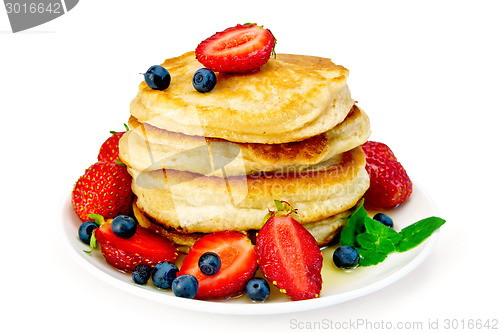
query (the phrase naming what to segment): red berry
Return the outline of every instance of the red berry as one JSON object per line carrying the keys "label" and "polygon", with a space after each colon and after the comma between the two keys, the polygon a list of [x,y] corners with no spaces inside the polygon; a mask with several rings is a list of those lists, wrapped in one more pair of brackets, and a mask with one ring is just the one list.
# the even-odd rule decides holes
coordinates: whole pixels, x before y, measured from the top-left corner
{"label": "red berry", "polygon": [[370,177],[370,187],[364,196],[365,200],[364,204],[367,209],[390,209],[404,202],[412,194],[412,183],[401,163],[398,162],[394,154],[388,146],[382,143],[373,141],[368,141],[362,146],[366,159],[366,169]]}
{"label": "red berry", "polygon": [[275,39],[273,35],[269,30],[255,24],[238,25],[217,33],[200,43],[196,49],[195,53],[198,61],[208,68],[214,71],[226,73],[247,73],[255,71],[261,68],[269,59],[275,44]]}
{"label": "red berry", "polygon": [[384,160],[397,161],[396,157],[390,148],[386,144],[378,142],[372,141],[368,141],[362,145],[363,150],[367,159],[375,159]]}
{"label": "red berry", "polygon": [[119,160],[119,141],[125,132],[110,132],[113,134],[101,145],[98,156],[98,161],[106,161],[110,162],[115,163]]}
{"label": "red berry", "polygon": [[289,213],[279,216],[280,212],[276,215],[271,211],[271,215],[257,235],[256,245],[260,268],[266,277],[284,293],[285,293],[293,300],[302,300],[318,297],[322,287],[322,282],[321,271],[323,260],[322,254],[314,237],[299,223],[292,218]]}
{"label": "red berry", "polygon": [[[257,258],[254,247],[249,238],[242,234],[234,231],[221,231],[206,235],[199,240],[192,246],[183,262],[180,270],[177,276],[188,274],[195,276],[198,281],[199,286],[196,298],[200,299],[219,298],[234,296],[240,294],[244,289],[248,280],[252,278],[257,268]],[[214,252],[221,258],[221,266],[219,271],[213,275],[206,275],[201,272],[198,263],[200,257],[207,252]]]}
{"label": "red berry", "polygon": [[111,223],[105,223],[95,230],[96,240],[106,261],[115,268],[130,272],[139,264],[154,267],[159,261],[175,261],[178,255],[177,249],[171,242],[155,233],[139,226],[135,234],[130,238],[126,239],[116,236],[111,229]]}
{"label": "red berry", "polygon": [[131,177],[123,165],[103,161],[96,163],[89,167],[76,183],[72,192],[72,205],[76,213],[83,222],[89,220],[88,214],[98,214],[108,218],[113,218],[119,215],[129,215],[131,211],[133,196],[131,189]]}

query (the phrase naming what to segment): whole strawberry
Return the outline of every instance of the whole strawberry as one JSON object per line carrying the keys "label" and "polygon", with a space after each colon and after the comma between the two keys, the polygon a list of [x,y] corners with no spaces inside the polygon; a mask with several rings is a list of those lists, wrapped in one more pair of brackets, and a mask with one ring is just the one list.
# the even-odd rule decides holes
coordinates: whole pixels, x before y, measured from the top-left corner
{"label": "whole strawberry", "polygon": [[366,169],[370,177],[370,187],[364,196],[365,200],[365,207],[369,209],[390,209],[404,202],[412,194],[412,183],[401,163],[399,163],[391,149],[386,145],[382,143],[373,141],[369,141],[362,145],[366,160]]}
{"label": "whole strawberry", "polygon": [[119,164],[101,161],[90,166],[78,180],[75,185],[72,192],[72,205],[76,213],[82,221],[88,221],[88,214],[98,214],[108,218],[113,218],[119,215],[128,215],[131,211],[133,196],[131,189],[131,176],[129,175],[125,166]]}
{"label": "whole strawberry", "polygon": [[[119,141],[125,132],[119,132],[111,131],[112,136],[111,136],[101,145],[98,156],[98,161],[106,161],[110,162],[115,163],[119,160]],[[125,123],[125,127],[127,131],[129,130],[128,126]]]}

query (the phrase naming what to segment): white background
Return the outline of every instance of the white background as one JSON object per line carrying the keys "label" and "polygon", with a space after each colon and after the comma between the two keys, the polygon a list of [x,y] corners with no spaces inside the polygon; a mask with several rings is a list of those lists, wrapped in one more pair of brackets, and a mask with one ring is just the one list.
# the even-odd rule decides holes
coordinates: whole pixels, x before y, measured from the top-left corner
{"label": "white background", "polygon": [[[2,235],[0,301],[7,309],[0,313],[1,323],[11,331],[42,330],[78,332],[103,331],[123,332],[166,331],[175,328],[178,332],[245,331],[290,331],[290,319],[301,321],[346,321],[361,318],[373,321],[421,321],[453,319],[500,319],[498,278],[499,206],[498,146],[500,69],[499,32],[499,7],[495,1],[446,2],[442,1],[285,1],[253,1],[239,4],[235,1],[87,1],[82,1],[69,13],[51,22],[24,32],[12,35],[5,10],[0,6],[0,26],[1,198]],[[193,49],[205,38],[230,26],[246,22],[256,22],[270,28],[278,40],[277,51],[329,57],[350,70],[349,84],[353,97],[370,116],[374,140],[383,141],[392,148],[412,179],[423,187],[433,199],[441,216],[447,220],[435,249],[424,263],[403,279],[377,292],[343,304],[313,311],[260,317],[216,315],[179,310],[125,294],[88,274],[63,251],[58,230],[61,226],[61,204],[69,195],[75,181],[96,159],[99,146],[107,138],[109,130],[121,130],[128,117],[128,104],[135,94],[143,72],[151,65]]]}

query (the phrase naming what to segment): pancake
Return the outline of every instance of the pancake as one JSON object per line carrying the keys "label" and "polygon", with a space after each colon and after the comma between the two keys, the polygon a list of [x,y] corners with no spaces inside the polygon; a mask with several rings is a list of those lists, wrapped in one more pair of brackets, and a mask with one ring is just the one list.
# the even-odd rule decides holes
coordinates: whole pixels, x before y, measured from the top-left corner
{"label": "pancake", "polygon": [[[162,224],[157,222],[138,208],[134,201],[133,207],[133,211],[137,221],[141,226],[155,232],[176,244],[178,249],[183,253],[187,253],[189,248],[198,240],[203,237],[206,233],[185,233],[177,231],[173,228],[169,228]],[[302,225],[314,236],[319,246],[325,246],[332,242],[347,223],[348,219],[352,213],[352,209],[351,209],[316,222],[307,223]],[[250,230],[246,231],[249,236],[254,236],[259,230]]]}
{"label": "pancake", "polygon": [[370,134],[369,118],[361,109],[355,105],[345,119],[331,130],[300,142],[277,144],[235,143],[220,139],[191,136],[159,129],[147,124],[142,124],[132,116],[129,121],[130,130],[120,139],[120,160],[130,167],[138,171],[168,169],[191,172],[206,175],[213,172],[217,167],[224,167],[225,176],[238,176],[266,172],[300,170],[330,159],[339,154],[354,148],[366,142]]}
{"label": "pancake", "polygon": [[347,84],[348,70],[335,64],[328,59],[308,56],[279,54],[276,59],[272,58],[257,72],[243,75],[217,73],[217,83],[214,89],[208,93],[197,92],[192,85],[192,77],[196,70],[203,67],[195,58],[193,51],[177,57],[165,60],[162,65],[170,72],[172,79],[170,86],[162,91],[151,89],[142,81],[137,95],[130,104],[130,114],[140,122],[171,132],[182,133],[186,135],[224,139],[233,142],[244,142],[274,144],[301,141],[328,131],[344,120],[354,104]]}
{"label": "pancake", "polygon": [[133,169],[128,169],[133,178],[132,189],[137,197],[137,207],[147,215],[167,228],[184,233],[206,233],[221,230],[232,230],[241,231],[259,229],[262,225],[262,217],[266,215],[269,209],[274,208],[274,199],[287,201],[298,211],[297,220],[304,224],[320,221],[349,209],[355,205],[369,187],[369,178],[365,168],[365,158],[361,148],[357,147],[333,159],[296,173],[280,173],[252,175],[235,177],[224,177],[222,169],[216,170],[213,174],[205,176],[184,171],[168,170],[160,170],[139,172]]}

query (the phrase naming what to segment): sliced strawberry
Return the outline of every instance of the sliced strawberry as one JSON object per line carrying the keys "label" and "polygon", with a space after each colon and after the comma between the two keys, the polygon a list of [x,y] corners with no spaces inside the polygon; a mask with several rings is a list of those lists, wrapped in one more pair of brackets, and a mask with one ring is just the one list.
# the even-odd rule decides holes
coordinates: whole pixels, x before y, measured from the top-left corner
{"label": "sliced strawberry", "polygon": [[76,183],[72,192],[72,204],[76,213],[83,222],[88,220],[88,214],[98,214],[108,218],[113,218],[119,215],[129,215],[132,209],[133,193],[131,189],[131,183],[132,179],[125,166],[114,163],[101,161],[96,163],[89,167]]}
{"label": "sliced strawberry", "polygon": [[[290,216],[292,210],[285,201],[278,205],[278,213],[272,212],[257,236],[256,246],[260,269],[269,280],[293,300],[303,300],[318,297],[322,287],[321,271],[323,260],[322,254],[314,237],[299,223]],[[287,209],[280,211],[280,206]]]}
{"label": "sliced strawberry", "polygon": [[98,244],[104,257],[108,263],[118,269],[130,272],[139,264],[147,265],[153,267],[160,261],[175,261],[178,255],[178,251],[172,243],[164,238],[138,225],[136,233],[131,238],[125,239],[119,237],[114,234],[111,229],[111,223],[105,223],[95,230],[95,237]]}
{"label": "sliced strawberry", "polygon": [[366,169],[370,177],[370,186],[364,196],[365,200],[365,207],[369,209],[390,209],[406,201],[412,192],[412,183],[403,166],[397,160],[391,149],[386,145],[382,143],[373,141],[369,141],[362,146],[366,159]]}
{"label": "sliced strawberry", "polygon": [[[117,132],[111,131],[111,136],[101,145],[98,156],[98,161],[106,161],[110,162],[115,163],[119,160],[119,141],[125,132]],[[128,131],[128,127],[125,123],[125,127]]]}
{"label": "sliced strawberry", "polygon": [[[199,285],[198,292],[195,297],[199,299],[220,298],[234,296],[240,294],[244,289],[248,280],[252,278],[257,268],[257,258],[254,247],[249,238],[242,234],[234,231],[223,231],[211,233],[203,237],[192,246],[183,262],[178,275],[191,274],[197,278]],[[221,258],[221,269],[215,274],[210,276],[203,274],[199,268],[198,263],[199,257],[206,252],[215,252]]]}
{"label": "sliced strawberry", "polygon": [[245,25],[238,25],[217,33],[200,43],[196,49],[195,53],[198,61],[211,70],[225,73],[247,73],[255,71],[259,69],[268,61],[270,56],[273,51],[275,43],[275,39],[273,35],[269,30],[255,24],[249,24]]}

